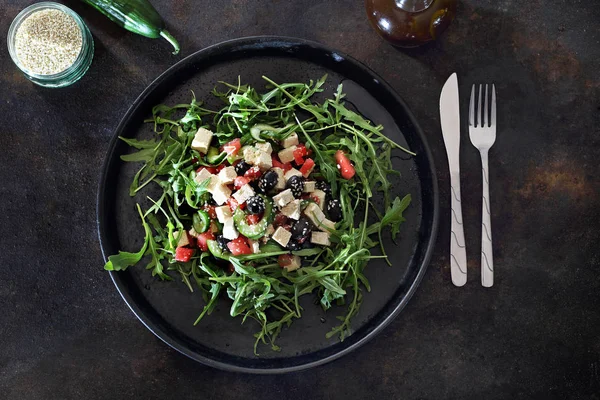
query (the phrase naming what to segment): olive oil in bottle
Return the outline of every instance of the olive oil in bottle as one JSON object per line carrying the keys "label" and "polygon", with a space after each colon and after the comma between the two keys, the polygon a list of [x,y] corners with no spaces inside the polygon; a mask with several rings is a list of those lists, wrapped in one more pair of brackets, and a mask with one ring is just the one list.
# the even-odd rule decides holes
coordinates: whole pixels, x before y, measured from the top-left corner
{"label": "olive oil in bottle", "polygon": [[366,12],[372,25],[379,35],[396,46],[403,47],[415,47],[435,40],[450,24],[455,17],[458,0],[365,0]]}

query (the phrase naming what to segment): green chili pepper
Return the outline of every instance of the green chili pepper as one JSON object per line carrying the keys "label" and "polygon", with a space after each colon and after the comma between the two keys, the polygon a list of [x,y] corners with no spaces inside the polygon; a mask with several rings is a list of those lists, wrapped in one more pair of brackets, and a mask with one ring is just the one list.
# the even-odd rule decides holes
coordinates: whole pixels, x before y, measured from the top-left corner
{"label": "green chili pepper", "polygon": [[114,22],[126,29],[137,34],[151,38],[157,38],[162,37],[168,41],[174,48],[173,54],[177,54],[180,49],[177,41],[169,32],[165,30],[165,24],[161,17],[153,6],[146,0],[81,0],[92,6],[101,12]]}

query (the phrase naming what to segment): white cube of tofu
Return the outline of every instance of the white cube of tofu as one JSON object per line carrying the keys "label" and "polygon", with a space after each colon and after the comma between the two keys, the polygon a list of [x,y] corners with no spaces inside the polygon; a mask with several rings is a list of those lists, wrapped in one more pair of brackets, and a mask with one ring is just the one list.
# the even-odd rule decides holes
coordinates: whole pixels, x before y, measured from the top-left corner
{"label": "white cube of tofu", "polygon": [[206,154],[210,145],[211,140],[213,136],[212,132],[204,128],[199,128],[191,144],[191,147],[196,150],[203,154]]}
{"label": "white cube of tofu", "polygon": [[232,240],[238,238],[239,234],[235,227],[233,219],[229,219],[224,223],[223,230],[223,236],[225,239]]}
{"label": "white cube of tofu", "polygon": [[289,147],[282,150],[278,152],[278,156],[281,162],[284,163],[288,163],[294,160],[294,156],[293,153],[297,148],[294,144],[294,146]]}
{"label": "white cube of tofu", "polygon": [[293,132],[286,138],[281,142],[282,146],[282,147],[287,148],[293,146],[300,144],[299,143],[298,135],[294,132]]}
{"label": "white cube of tofu", "polygon": [[250,239],[248,239],[248,242],[252,251],[253,255],[254,254],[260,253],[260,243],[257,241]]}
{"label": "white cube of tofu", "polygon": [[290,272],[296,270],[301,267],[301,258],[295,255],[290,258],[290,262],[288,265],[284,265],[283,268],[288,272]]}
{"label": "white cube of tofu", "polygon": [[327,219],[322,211],[317,204],[313,203],[309,203],[304,210],[304,213],[319,230],[325,231],[328,229],[335,230],[335,223]]}
{"label": "white cube of tofu", "polygon": [[303,176],[301,172],[294,168],[293,168],[289,170],[284,174],[284,178],[286,182],[293,176]]}
{"label": "white cube of tofu", "polygon": [[272,238],[283,247],[286,247],[289,242],[291,238],[291,233],[282,227],[278,227],[276,231],[274,233]]}
{"label": "white cube of tofu", "polygon": [[291,189],[287,189],[274,196],[273,199],[274,201],[277,206],[282,207],[283,207],[295,199],[292,193]]}
{"label": "white cube of tofu", "polygon": [[231,210],[229,206],[225,205],[226,206],[215,207],[215,211],[217,218],[220,223],[225,223],[227,220],[232,218],[232,214]]}
{"label": "white cube of tofu", "polygon": [[303,191],[307,193],[310,193],[315,191],[316,189],[316,182],[314,181],[308,181],[304,183],[304,187]]}
{"label": "white cube of tofu", "polygon": [[237,174],[234,167],[233,166],[229,166],[224,168],[218,173],[219,180],[220,180],[222,184],[232,184],[237,176]]}
{"label": "white cube of tofu", "polygon": [[324,246],[329,246],[331,245],[330,238],[330,234],[327,232],[319,232],[313,231],[311,234],[311,243]]}
{"label": "white cube of tofu", "polygon": [[300,204],[300,200],[296,199],[297,200],[292,201],[286,205],[281,209],[281,213],[286,216],[290,218],[295,220],[299,220],[301,213]]}
{"label": "white cube of tofu", "polygon": [[253,147],[251,146],[244,146],[242,149],[242,153],[244,161],[249,164],[254,165],[260,153]]}
{"label": "white cube of tofu", "polygon": [[284,176],[284,169],[277,167],[270,169],[278,174],[278,180],[274,189],[281,190],[285,189],[286,182]]}
{"label": "white cube of tofu", "polygon": [[321,190],[317,189],[313,191],[311,197],[316,197],[317,202],[322,211],[323,210],[325,206],[325,203],[326,193]]}
{"label": "white cube of tofu", "polygon": [[238,204],[242,204],[255,195],[253,188],[248,184],[243,185],[238,191],[233,194],[233,196],[238,203]]}
{"label": "white cube of tofu", "polygon": [[254,165],[258,166],[259,167],[261,171],[265,171],[271,168],[272,166],[272,159],[271,155],[263,152],[257,152],[257,156],[254,161]]}
{"label": "white cube of tofu", "polygon": [[262,153],[267,153],[265,154],[271,155],[272,151],[272,146],[270,142],[265,142],[261,143],[257,143],[253,146],[257,149],[256,150]]}
{"label": "white cube of tofu", "polygon": [[223,205],[231,195],[231,190],[226,186],[222,184],[217,176],[213,175],[213,176],[209,185],[208,188],[209,193],[211,193],[215,202],[219,205]]}
{"label": "white cube of tofu", "polygon": [[199,184],[200,184],[206,180],[212,178],[214,175],[210,173],[207,169],[202,169],[200,172],[195,174],[194,181]]}
{"label": "white cube of tofu", "polygon": [[188,235],[186,231],[182,231],[180,237],[180,233],[179,231],[175,231],[173,232],[173,236],[177,241],[178,239],[177,247],[182,247],[186,246],[190,244],[189,241]]}

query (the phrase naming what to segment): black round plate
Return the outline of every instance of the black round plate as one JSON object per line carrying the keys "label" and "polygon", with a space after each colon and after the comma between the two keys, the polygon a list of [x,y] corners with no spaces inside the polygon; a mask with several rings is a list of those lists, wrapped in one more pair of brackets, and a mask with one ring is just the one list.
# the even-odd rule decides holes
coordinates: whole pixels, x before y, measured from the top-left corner
{"label": "black round plate", "polygon": [[239,318],[233,319],[228,315],[229,300],[224,298],[213,314],[204,318],[198,326],[192,325],[204,305],[200,292],[191,293],[175,274],[172,282],[159,281],[140,265],[121,272],[110,274],[121,296],[146,327],[167,344],[194,360],[222,369],[257,373],[276,373],[300,370],[329,362],[351,351],[371,339],[401,311],[415,291],[424,274],[432,252],[437,231],[438,209],[437,183],[431,154],[422,131],[406,105],[387,83],[368,68],[346,55],[316,43],[299,39],[276,37],[251,37],[225,42],[200,51],[180,61],[155,80],[135,101],[120,123],[110,144],[99,189],[98,202],[98,230],[104,257],[117,253],[119,249],[137,251],[141,246],[144,234],[134,205],[146,196],[129,197],[128,187],[138,166],[120,161],[120,156],[131,151],[117,136],[142,137],[151,135],[151,125],[142,123],[157,103],[173,104],[190,102],[192,89],[197,98],[217,106],[210,93],[218,81],[237,82],[239,75],[242,82],[261,88],[265,87],[264,75],[278,82],[304,82],[317,79],[327,73],[326,89],[321,98],[332,95],[339,83],[343,83],[347,103],[377,124],[383,124],[386,135],[416,152],[416,157],[399,154],[394,160],[395,167],[402,174],[393,182],[395,195],[412,194],[413,201],[405,216],[398,243],[385,241],[393,267],[380,260],[373,260],[365,270],[373,291],[364,293],[362,307],[353,321],[353,333],[342,342],[335,337],[326,340],[325,334],[338,323],[336,316],[343,314],[345,309],[334,307],[325,313],[316,303],[313,295],[302,298],[303,316],[282,332],[278,341],[282,351],[276,352],[264,345],[259,347],[260,357],[253,354],[254,334],[259,327],[251,320],[242,325]]}

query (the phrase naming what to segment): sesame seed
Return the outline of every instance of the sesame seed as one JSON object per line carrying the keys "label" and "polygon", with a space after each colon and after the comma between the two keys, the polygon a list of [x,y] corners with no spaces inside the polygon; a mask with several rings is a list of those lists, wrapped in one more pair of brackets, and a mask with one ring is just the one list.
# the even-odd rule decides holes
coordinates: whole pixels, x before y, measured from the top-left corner
{"label": "sesame seed", "polygon": [[25,19],[18,28],[15,37],[15,48],[17,57],[24,68],[33,73],[41,75],[50,75],[64,71],[72,65],[78,57],[82,47],[82,32],[75,19],[61,10],[51,9],[47,9],[34,12]]}

